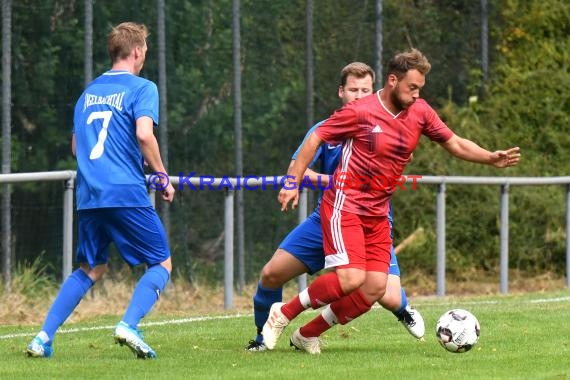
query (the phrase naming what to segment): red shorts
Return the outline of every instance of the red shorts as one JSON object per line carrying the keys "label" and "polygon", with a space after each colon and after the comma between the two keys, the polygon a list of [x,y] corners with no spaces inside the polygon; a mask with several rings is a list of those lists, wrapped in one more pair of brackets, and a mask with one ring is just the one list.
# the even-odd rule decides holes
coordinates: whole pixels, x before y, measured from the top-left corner
{"label": "red shorts", "polygon": [[325,268],[356,268],[368,271],[374,271],[388,273],[392,243],[388,218],[384,216],[365,216],[344,212],[336,209],[323,200],[320,207],[321,221],[323,233],[323,246],[325,254]]}

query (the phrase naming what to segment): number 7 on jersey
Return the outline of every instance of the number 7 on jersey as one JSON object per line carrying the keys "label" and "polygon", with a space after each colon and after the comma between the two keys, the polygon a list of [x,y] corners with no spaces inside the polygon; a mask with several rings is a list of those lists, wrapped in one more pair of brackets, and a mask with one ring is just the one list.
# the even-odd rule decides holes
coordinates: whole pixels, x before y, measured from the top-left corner
{"label": "number 7 on jersey", "polygon": [[108,128],[112,115],[112,111],[97,111],[91,113],[88,118],[86,124],[89,125],[96,119],[103,119],[103,123],[101,131],[99,133],[97,142],[91,151],[89,159],[93,160],[97,159],[101,157],[104,151],[104,143],[107,137],[108,133]]}

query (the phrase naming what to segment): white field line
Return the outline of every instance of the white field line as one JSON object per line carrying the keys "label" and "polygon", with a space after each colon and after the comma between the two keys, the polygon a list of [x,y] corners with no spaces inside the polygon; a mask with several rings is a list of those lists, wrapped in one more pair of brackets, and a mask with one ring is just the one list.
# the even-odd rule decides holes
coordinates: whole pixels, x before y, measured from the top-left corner
{"label": "white field line", "polygon": [[[517,303],[526,303],[533,304],[550,303],[554,303],[565,302],[570,301],[570,296],[565,297],[549,298],[538,299],[534,299],[522,301],[516,300],[490,300],[468,301],[450,299],[448,304],[474,305],[485,305],[489,304],[510,303],[508,302]],[[429,306],[436,306],[441,305],[441,303],[429,302],[418,302],[418,305]]]}
{"label": "white field line", "polygon": [[[158,326],[190,323],[214,320],[235,319],[237,318],[252,317],[254,314],[241,314],[237,314],[217,316],[195,317],[184,318],[159,321],[154,321],[142,323],[139,326],[143,327],[148,326]],[[115,325],[109,325],[107,326],[98,326],[75,328],[63,328],[58,330],[58,334],[72,333],[103,330],[111,330],[115,328]],[[554,303],[570,301],[570,296],[564,297],[537,299],[522,301],[516,301],[516,303],[527,303],[531,304],[546,303]],[[510,302],[506,300],[489,300],[487,301],[460,301],[460,305],[477,305],[494,304]],[[9,334],[5,335],[0,335],[0,340],[10,339],[24,337],[34,337],[38,330],[34,332]],[[441,305],[441,303],[422,302],[418,302],[418,305],[430,306]],[[376,303],[374,308],[381,308]]]}
{"label": "white field line", "polygon": [[[232,315],[197,317],[193,317],[160,321],[156,321],[141,323],[139,326],[143,327],[148,326],[161,326],[166,325],[181,324],[214,320],[232,319],[244,317],[252,317],[254,314],[234,314]],[[63,328],[58,330],[58,334],[103,330],[113,330],[117,325],[109,325],[107,326],[98,326],[75,328]],[[33,337],[38,331],[31,333],[18,333],[14,334],[0,335],[0,340],[5,339],[9,339],[21,337]]]}

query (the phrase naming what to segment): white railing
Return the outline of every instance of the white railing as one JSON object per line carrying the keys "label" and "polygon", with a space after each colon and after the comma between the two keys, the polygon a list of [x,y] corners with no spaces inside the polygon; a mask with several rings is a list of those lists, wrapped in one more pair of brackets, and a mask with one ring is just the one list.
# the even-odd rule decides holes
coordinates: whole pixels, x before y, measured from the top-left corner
{"label": "white railing", "polygon": [[504,294],[508,293],[508,245],[509,239],[508,235],[509,215],[509,187],[515,186],[558,185],[566,185],[566,286],[570,288],[570,176],[552,177],[473,177],[451,176],[422,176],[417,183],[437,185],[436,216],[437,256],[437,296],[445,296],[445,196],[447,184],[470,185],[497,185],[501,186],[500,209],[500,292]]}
{"label": "white railing", "polygon": [[[557,185],[566,185],[566,286],[570,289],[570,176],[558,177],[473,177],[451,176],[416,176],[413,180],[420,184],[437,185],[436,208],[437,259],[437,296],[445,296],[445,269],[446,265],[445,234],[445,205],[446,185],[500,185],[500,292],[504,294],[508,293],[509,217],[509,187],[514,186]],[[5,174],[0,174],[0,184],[5,184],[26,182],[59,181],[64,181],[63,208],[63,278],[67,277],[72,271],[73,221],[73,193],[76,171],[56,171],[48,172]],[[234,258],[234,192],[240,190],[227,190],[225,196],[224,227],[224,302],[225,308],[233,308]],[[231,184],[232,189],[266,185],[261,177],[256,179],[216,178],[210,183],[213,187]],[[300,200],[299,215],[299,221],[305,220],[307,213],[306,191]],[[171,176],[170,180],[174,186],[179,186],[180,177]],[[201,185],[199,176],[189,179],[193,185],[197,186]],[[301,277],[299,281],[299,287],[304,288],[306,284],[306,277]],[[280,184],[284,176],[268,176]],[[150,191],[150,195],[154,205],[154,192]],[[406,182],[412,182],[409,175]]]}
{"label": "white railing", "polygon": [[[41,182],[60,181],[64,182],[63,207],[63,240],[62,244],[63,250],[63,266],[62,270],[64,279],[71,273],[73,261],[72,253],[73,233],[73,196],[74,184],[76,175],[75,171],[68,170],[68,171],[37,172],[33,173],[24,173],[0,174],[0,184],[7,184],[29,182]],[[10,242],[4,242],[3,247],[3,257],[10,257],[10,252],[11,246]],[[11,226],[3,226],[3,228],[11,228]],[[9,261],[5,259],[4,265]]]}

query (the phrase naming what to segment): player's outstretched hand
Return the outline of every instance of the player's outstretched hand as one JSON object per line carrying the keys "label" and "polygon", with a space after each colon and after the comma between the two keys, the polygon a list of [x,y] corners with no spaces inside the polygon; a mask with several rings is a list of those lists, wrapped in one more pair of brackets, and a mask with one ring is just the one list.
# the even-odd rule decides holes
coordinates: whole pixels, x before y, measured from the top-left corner
{"label": "player's outstretched hand", "polygon": [[297,208],[299,195],[297,188],[285,188],[285,187],[280,190],[278,197],[278,201],[281,205],[281,211],[286,212],[288,211],[288,205],[290,201],[292,201],[291,208],[293,209]]}
{"label": "player's outstretched hand", "polygon": [[518,164],[520,160],[521,155],[519,147],[514,147],[507,150],[502,150],[493,152],[492,163],[495,167],[504,168],[514,166]]}
{"label": "player's outstretched hand", "polygon": [[162,191],[162,199],[165,201],[172,202],[174,198],[175,190],[171,183],[169,183],[167,187]]}

